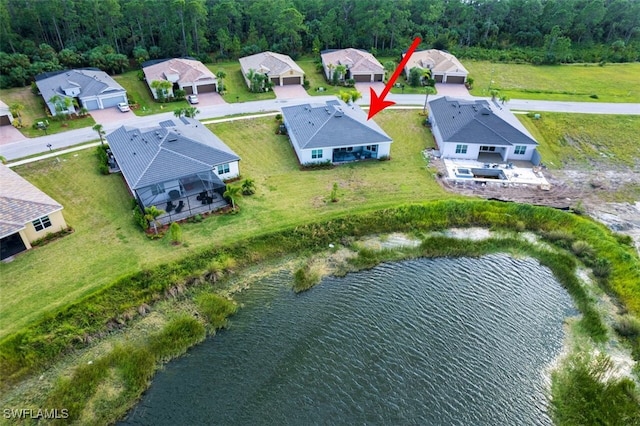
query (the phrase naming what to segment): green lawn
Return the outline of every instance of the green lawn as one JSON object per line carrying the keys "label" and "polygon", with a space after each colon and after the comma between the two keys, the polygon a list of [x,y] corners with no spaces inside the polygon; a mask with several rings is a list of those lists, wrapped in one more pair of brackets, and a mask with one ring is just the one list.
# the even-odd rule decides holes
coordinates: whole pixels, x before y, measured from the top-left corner
{"label": "green lawn", "polygon": [[[476,96],[490,96],[490,86],[513,99],[537,99],[559,101],[580,101],[623,102],[636,103],[640,102],[640,63],[618,64],[607,64],[603,67],[593,64],[584,65],[580,64],[548,66],[537,66],[525,64],[508,64],[463,60],[462,62],[474,79],[474,89],[470,92]],[[597,99],[591,98],[590,95],[597,95]]]}
{"label": "green lawn", "polygon": [[250,92],[243,77],[239,61],[230,61],[220,62],[213,64],[207,64],[207,66],[215,75],[219,71],[224,71],[227,77],[223,80],[225,88],[225,93],[223,96],[226,102],[231,103],[271,99],[275,99],[275,93],[272,91],[261,93],[254,93]]}
{"label": "green lawn", "polygon": [[29,138],[42,136],[46,135],[43,130],[32,128],[33,124],[38,122],[47,120],[49,123],[47,134],[53,134],[75,129],[94,126],[95,122],[91,116],[64,121],[60,121],[54,120],[46,115],[45,104],[41,96],[36,95],[32,93],[30,87],[23,87],[0,90],[0,97],[6,104],[10,106],[14,103],[22,104],[25,108],[21,113],[23,126],[20,130],[22,134]]}
{"label": "green lawn", "polygon": [[134,70],[118,75],[112,77],[126,90],[129,101],[138,105],[138,107],[132,110],[137,116],[145,116],[174,110],[180,108],[190,106],[186,100],[164,103],[159,103],[154,100],[148,87],[145,81],[142,81],[138,78],[139,70]]}
{"label": "green lawn", "polygon": [[[255,178],[258,194],[240,200],[241,211],[239,215],[212,216],[198,224],[183,225],[185,245],[175,247],[165,240],[149,241],[133,224],[130,208],[130,197],[120,175],[104,176],[98,174],[93,148],[61,157],[62,161],[46,160],[19,167],[15,170],[62,204],[67,222],[76,232],[50,244],[22,254],[12,262],[0,264],[0,292],[3,296],[3,308],[0,312],[0,337],[17,330],[46,312],[73,301],[106,285],[115,278],[147,267],[179,258],[191,250],[344,213],[367,210],[410,202],[453,197],[444,192],[432,177],[433,171],[427,169],[421,151],[433,142],[416,111],[394,111],[380,112],[375,119],[394,139],[391,151],[392,161],[376,161],[342,166],[330,170],[300,171],[293,151],[286,137],[275,134],[276,121],[271,117],[210,125],[214,132],[242,157],[240,166],[243,177]],[[339,183],[338,203],[326,202],[334,182]]]}
{"label": "green lawn", "polygon": [[605,116],[586,114],[541,113],[541,118],[537,120],[525,115],[517,115],[540,144],[539,149],[543,162],[553,168],[571,167],[616,169],[621,167],[637,169],[640,159],[640,144],[638,144],[638,129],[640,129],[640,116],[612,115]]}

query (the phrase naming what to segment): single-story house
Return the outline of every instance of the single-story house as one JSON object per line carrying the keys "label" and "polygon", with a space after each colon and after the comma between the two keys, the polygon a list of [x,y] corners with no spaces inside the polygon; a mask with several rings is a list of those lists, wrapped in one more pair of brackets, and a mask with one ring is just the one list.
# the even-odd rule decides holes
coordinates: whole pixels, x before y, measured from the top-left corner
{"label": "single-story house", "polygon": [[204,125],[195,119],[183,117],[160,122],[158,126],[144,129],[122,126],[106,136],[112,154],[131,192],[142,210],[148,207],[155,206],[166,213],[158,218],[161,223],[168,223],[226,206],[227,203],[222,196],[226,188],[224,181],[239,176],[239,156],[235,153]]}
{"label": "single-story house", "polygon": [[84,107],[89,111],[114,107],[119,103],[128,103],[126,90],[105,72],[95,68],[84,68],[69,70],[43,73],[35,77],[37,86],[49,109],[54,116],[58,113],[55,103],[50,100],[58,95],[59,99],[58,104],[62,108],[60,112],[75,113],[77,108],[73,104],[65,105],[64,99],[76,100],[79,107]]}
{"label": "single-story house", "polygon": [[339,100],[330,100],[323,104],[307,104],[283,107],[282,112],[284,123],[292,145],[301,164],[321,163],[325,162],[338,163],[370,159],[389,157],[392,140],[373,120],[367,120],[367,115],[356,105],[348,105]]}
{"label": "single-story house", "polygon": [[243,76],[248,87],[251,87],[251,83],[247,77],[251,70],[257,73],[265,74],[274,85],[278,86],[299,84],[301,86],[304,82],[304,71],[287,55],[268,51],[240,58],[239,60]]}
{"label": "single-story house", "polygon": [[31,249],[31,243],[42,238],[51,233],[62,231],[68,227],[62,213],[63,207],[57,202],[6,166],[0,164],[0,210],[0,259],[5,259],[26,250]]}
{"label": "single-story house", "polygon": [[[463,84],[467,81],[468,72],[456,57],[450,53],[435,49],[428,49],[430,50],[415,51],[410,57],[404,69],[407,79],[409,78],[410,70],[415,67],[426,69],[431,69],[432,77],[437,83],[446,83]],[[403,59],[406,53],[403,53]]]}
{"label": "single-story house", "polygon": [[322,51],[321,56],[322,64],[327,81],[331,81],[333,75],[333,71],[337,65],[342,65],[346,67],[345,75],[341,76],[340,80],[344,80],[353,79],[357,82],[382,82],[384,78],[384,66],[370,53],[363,50],[351,48],[345,49],[331,49]]}
{"label": "single-story house", "polygon": [[443,158],[469,159],[482,161],[493,160],[505,162],[516,160],[530,161],[537,165],[541,160],[536,148],[538,144],[534,138],[509,110],[505,107],[485,100],[461,99],[446,97],[440,97],[429,101],[429,119],[436,142]]}
{"label": "single-story house", "polygon": [[172,83],[172,87],[166,93],[167,96],[172,96],[174,90],[180,89],[185,91],[186,95],[208,93],[216,92],[218,83],[215,74],[199,61],[191,58],[175,58],[171,59],[167,59],[147,61],[142,64],[142,69],[147,83],[154,99],[159,99],[155,89],[151,87],[153,81],[168,81]]}
{"label": "single-story house", "polygon": [[10,110],[9,106],[2,101],[0,99],[0,126],[9,125],[11,125],[13,121],[13,116]]}

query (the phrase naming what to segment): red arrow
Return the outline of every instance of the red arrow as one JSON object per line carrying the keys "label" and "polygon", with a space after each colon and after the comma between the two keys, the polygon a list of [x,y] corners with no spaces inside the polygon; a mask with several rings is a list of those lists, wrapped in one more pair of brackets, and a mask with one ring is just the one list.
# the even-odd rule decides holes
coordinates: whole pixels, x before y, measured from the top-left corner
{"label": "red arrow", "polygon": [[370,89],[370,106],[368,116],[368,120],[387,107],[395,104],[395,102],[385,100],[385,98],[388,93],[404,68],[410,57],[419,45],[421,41],[420,37],[416,37],[395,71],[387,83],[379,97],[371,87]]}

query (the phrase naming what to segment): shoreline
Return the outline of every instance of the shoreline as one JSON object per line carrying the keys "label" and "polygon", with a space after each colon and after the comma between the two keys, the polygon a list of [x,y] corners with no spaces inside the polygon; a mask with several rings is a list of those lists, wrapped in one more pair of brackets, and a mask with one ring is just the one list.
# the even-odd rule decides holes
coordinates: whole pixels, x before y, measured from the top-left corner
{"label": "shoreline", "polygon": [[[173,295],[153,305],[151,313],[124,322],[124,329],[129,330],[149,330],[157,331],[176,313],[194,313],[193,297],[201,292],[212,292],[211,277],[219,273],[219,279],[213,279],[216,293],[226,298],[251,286],[248,277],[264,275],[264,265],[268,265],[273,270],[286,268],[293,270],[302,262],[307,263],[319,257],[325,258],[326,263],[321,270],[328,274],[343,274],[369,268],[383,261],[392,261],[412,257],[444,257],[477,256],[494,252],[504,252],[513,256],[531,255],[553,247],[547,240],[541,241],[535,232],[519,232],[520,225],[517,220],[513,230],[489,230],[484,226],[466,228],[458,226],[452,226],[442,229],[430,229],[408,231],[401,228],[396,232],[380,232],[376,238],[383,249],[376,251],[364,243],[372,238],[370,233],[348,237],[341,238],[346,245],[335,243],[334,248],[329,248],[329,243],[333,238],[312,238],[312,250],[295,250],[288,255],[281,250],[269,256],[257,256],[258,262],[245,265],[219,265],[201,273],[200,277],[191,277],[192,282]],[[84,349],[78,349],[54,363],[44,371],[59,373],[56,377],[36,377],[37,373],[13,387],[11,394],[3,396],[4,404],[17,402],[21,399],[31,402],[47,400],[46,393],[51,390],[61,377],[68,377],[80,362],[95,361],[82,357],[100,353],[98,347],[117,349],[117,339],[108,344],[109,336],[102,340],[98,339]],[[111,335],[135,342],[135,337],[125,337],[128,331],[118,330]],[[175,304],[173,309],[166,308],[166,322],[157,317],[163,310],[165,305]],[[129,408],[134,405],[141,393],[148,386],[146,382],[143,390],[125,405]],[[154,366],[153,372],[167,361],[170,357]],[[567,287],[579,310],[580,303]],[[469,245],[467,236],[473,236],[475,244]],[[98,393],[105,393],[108,389],[98,389]],[[507,206],[495,205],[500,211]],[[171,284],[170,289],[181,287]],[[461,221],[455,221],[455,225],[462,225]],[[349,249],[351,254],[347,254],[343,249]],[[539,261],[544,265],[549,259]],[[314,226],[311,231],[316,232],[318,228]],[[185,346],[184,350],[197,342]],[[122,414],[122,408],[115,410]],[[398,218],[400,223],[408,223]],[[293,236],[298,241],[300,236]],[[531,253],[526,253],[529,246]],[[410,210],[415,207],[404,207]],[[402,207],[395,212],[400,213]],[[465,205],[477,204],[472,202]]]}

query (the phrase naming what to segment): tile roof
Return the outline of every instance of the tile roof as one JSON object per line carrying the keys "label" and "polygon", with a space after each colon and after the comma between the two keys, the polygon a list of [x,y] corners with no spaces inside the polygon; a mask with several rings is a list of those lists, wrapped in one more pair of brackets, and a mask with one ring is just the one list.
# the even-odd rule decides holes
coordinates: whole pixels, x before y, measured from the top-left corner
{"label": "tile roof", "polygon": [[348,105],[338,100],[332,100],[322,104],[307,104],[283,107],[282,113],[287,125],[289,133],[293,135],[295,140],[301,149],[365,145],[393,141],[373,120],[367,120],[367,115],[356,105]]}
{"label": "tile roof", "polygon": [[297,72],[299,74],[304,74],[304,71],[294,62],[290,56],[282,54],[267,51],[256,54],[240,58],[239,61],[244,74],[248,73],[250,69],[266,74],[271,77],[280,76],[292,70]]}
{"label": "tile roof", "polygon": [[322,51],[321,56],[324,64],[344,65],[347,66],[351,73],[384,73],[384,68],[376,58],[370,53],[363,50],[351,48],[337,50],[333,49]]}
{"label": "tile roof", "polygon": [[[240,160],[238,156],[214,134],[196,119],[188,119],[182,120],[166,120],[159,126],[148,129],[127,128],[123,126],[106,136],[110,147],[128,184],[131,189],[138,189],[153,184],[181,178],[187,176],[212,170],[214,166]],[[174,126],[168,126],[168,121],[172,121]]]}
{"label": "tile roof", "polygon": [[414,52],[409,59],[405,67],[405,71],[408,71],[415,67],[428,68],[437,73],[461,73],[468,74],[467,70],[455,56],[447,52],[434,49],[428,49],[430,50],[416,51]]}
{"label": "tile roof", "polygon": [[184,84],[187,83],[204,82],[212,80],[217,82],[217,78],[214,73],[198,60],[185,58],[174,58],[161,61],[149,61],[153,63],[147,65],[143,64],[143,70],[146,79],[149,84],[153,81],[158,80],[167,80],[166,74],[176,74],[178,78],[177,82]]}
{"label": "tile roof", "polygon": [[446,97],[440,97],[429,102],[433,120],[436,124],[445,142],[451,141],[475,144],[507,145],[537,145],[537,143],[529,133],[513,114],[505,108],[497,106],[492,107],[487,100],[458,99]]}
{"label": "tile roof", "polygon": [[0,164],[0,204],[0,238],[17,232],[24,228],[25,224],[32,221],[62,209],[62,206],[50,197],[16,173],[7,167]]}
{"label": "tile roof", "polygon": [[106,73],[97,69],[75,69],[57,72],[44,73],[36,76],[36,84],[44,99],[47,101],[56,95],[66,96],[63,89],[74,86],[80,88],[79,98],[98,95],[125,92],[125,89]]}

